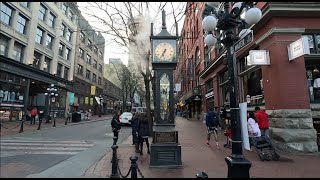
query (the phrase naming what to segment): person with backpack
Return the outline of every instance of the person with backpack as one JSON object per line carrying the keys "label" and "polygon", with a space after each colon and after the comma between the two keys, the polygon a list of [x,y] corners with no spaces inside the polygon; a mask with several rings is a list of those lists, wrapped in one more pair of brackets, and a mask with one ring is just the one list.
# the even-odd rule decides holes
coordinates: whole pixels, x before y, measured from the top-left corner
{"label": "person with backpack", "polygon": [[216,148],[219,149],[218,136],[218,126],[220,126],[219,118],[219,114],[216,112],[212,111],[210,108],[206,116],[206,120],[207,132],[207,139],[205,145],[210,146],[210,142],[209,144],[211,134],[214,133],[214,135],[216,143]]}

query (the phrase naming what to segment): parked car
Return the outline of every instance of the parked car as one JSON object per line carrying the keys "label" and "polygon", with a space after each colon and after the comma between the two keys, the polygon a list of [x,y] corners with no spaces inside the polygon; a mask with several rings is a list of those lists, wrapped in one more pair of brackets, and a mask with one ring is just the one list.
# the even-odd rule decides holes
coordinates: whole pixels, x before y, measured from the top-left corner
{"label": "parked car", "polygon": [[146,107],[132,107],[131,113],[133,113],[133,114],[137,112],[146,112],[147,111]]}
{"label": "parked car", "polygon": [[121,114],[119,118],[121,124],[131,125],[131,122],[130,122],[133,116],[133,114],[129,112],[125,112]]}

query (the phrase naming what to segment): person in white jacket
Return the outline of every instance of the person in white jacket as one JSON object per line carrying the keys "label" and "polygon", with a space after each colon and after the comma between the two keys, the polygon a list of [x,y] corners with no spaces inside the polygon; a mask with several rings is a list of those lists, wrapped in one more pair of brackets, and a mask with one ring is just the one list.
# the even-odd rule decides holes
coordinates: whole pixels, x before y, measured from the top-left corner
{"label": "person in white jacket", "polygon": [[249,112],[248,126],[248,132],[249,138],[250,148],[251,150],[251,142],[252,138],[259,137],[261,136],[261,132],[259,128],[259,126],[257,122],[253,112]]}

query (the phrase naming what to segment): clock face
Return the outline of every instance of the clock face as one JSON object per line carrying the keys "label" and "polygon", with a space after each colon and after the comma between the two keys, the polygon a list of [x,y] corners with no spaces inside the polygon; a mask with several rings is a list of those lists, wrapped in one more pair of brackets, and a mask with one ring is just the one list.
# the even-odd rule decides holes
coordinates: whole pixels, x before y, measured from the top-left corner
{"label": "clock face", "polygon": [[174,47],[170,44],[166,42],[161,42],[163,43],[159,43],[156,47],[154,51],[155,51],[155,53],[156,57],[160,60],[167,61],[171,61],[174,55],[174,51],[175,51]]}

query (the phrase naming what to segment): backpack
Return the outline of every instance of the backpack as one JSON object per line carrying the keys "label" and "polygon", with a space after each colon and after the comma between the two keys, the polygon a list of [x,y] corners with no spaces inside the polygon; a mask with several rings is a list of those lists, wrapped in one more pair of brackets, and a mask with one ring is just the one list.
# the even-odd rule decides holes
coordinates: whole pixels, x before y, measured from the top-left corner
{"label": "backpack", "polygon": [[214,126],[218,126],[219,124],[219,117],[218,113],[212,112],[212,117],[211,115],[212,119],[212,122]]}

